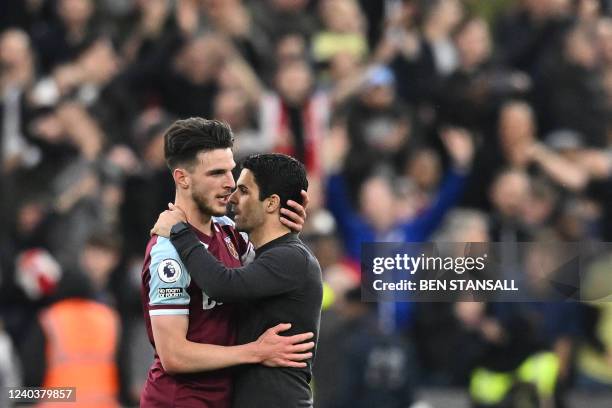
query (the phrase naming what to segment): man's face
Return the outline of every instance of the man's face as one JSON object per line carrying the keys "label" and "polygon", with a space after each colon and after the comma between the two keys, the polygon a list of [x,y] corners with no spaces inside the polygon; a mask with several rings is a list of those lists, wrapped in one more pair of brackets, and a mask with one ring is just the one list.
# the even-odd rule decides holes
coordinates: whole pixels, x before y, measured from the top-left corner
{"label": "man's face", "polygon": [[64,0],[59,3],[58,13],[66,25],[71,26],[77,24],[83,24],[87,22],[93,13],[94,9],[94,3],[90,0]]}
{"label": "man's face", "polygon": [[306,64],[300,63],[289,63],[289,65],[281,68],[277,76],[276,84],[278,92],[286,102],[294,106],[299,106],[306,100],[312,87],[312,75]]}
{"label": "man's face", "polygon": [[104,289],[106,286],[113,270],[119,261],[119,254],[111,249],[103,248],[93,245],[87,245],[80,256],[80,265],[83,270],[89,277],[96,288],[97,289]]}
{"label": "man's face", "polygon": [[237,182],[237,188],[230,198],[230,202],[234,207],[236,228],[240,231],[249,232],[262,225],[265,219],[265,212],[264,207],[267,200],[259,201],[259,188],[255,181],[253,173],[247,169],[243,169]]}
{"label": "man's face", "polygon": [[32,59],[28,38],[25,34],[17,30],[9,30],[0,37],[0,65],[6,66],[7,68],[14,69],[21,66],[22,67]]}
{"label": "man's face", "polygon": [[517,217],[521,215],[524,210],[524,206],[528,199],[528,194],[530,185],[528,177],[524,174],[519,172],[509,172],[499,176],[495,181],[492,187],[492,202],[496,209],[503,215],[507,217]]}
{"label": "man's face", "polygon": [[192,198],[201,212],[206,215],[213,216],[221,216],[225,215],[229,197],[235,187],[235,183],[231,172],[235,165],[231,148],[225,149],[216,149],[211,151],[201,152],[197,155],[198,163],[192,170],[188,172],[191,178],[190,190]]}

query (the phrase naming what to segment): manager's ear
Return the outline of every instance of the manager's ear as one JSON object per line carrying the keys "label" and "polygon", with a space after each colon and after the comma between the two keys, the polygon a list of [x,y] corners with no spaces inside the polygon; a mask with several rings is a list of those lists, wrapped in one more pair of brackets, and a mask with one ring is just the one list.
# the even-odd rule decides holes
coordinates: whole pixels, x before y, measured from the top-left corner
{"label": "manager's ear", "polygon": [[173,170],[172,175],[176,186],[181,189],[185,189],[189,188],[190,182],[191,182],[189,173],[186,169],[182,168],[177,168]]}
{"label": "manager's ear", "polygon": [[274,194],[266,198],[265,209],[266,213],[274,213],[280,211],[281,202],[280,197],[276,194]]}

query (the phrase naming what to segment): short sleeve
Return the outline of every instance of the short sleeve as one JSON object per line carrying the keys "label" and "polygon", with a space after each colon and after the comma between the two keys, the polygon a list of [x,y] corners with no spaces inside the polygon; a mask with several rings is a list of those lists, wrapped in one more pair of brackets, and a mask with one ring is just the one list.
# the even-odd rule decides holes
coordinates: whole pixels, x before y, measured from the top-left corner
{"label": "short sleeve", "polygon": [[149,284],[149,313],[151,316],[160,315],[180,315],[189,313],[189,309],[190,297],[187,290],[191,281],[190,277],[176,250],[167,238],[158,237],[157,243],[153,246],[150,253],[151,259],[149,270],[150,279]]}

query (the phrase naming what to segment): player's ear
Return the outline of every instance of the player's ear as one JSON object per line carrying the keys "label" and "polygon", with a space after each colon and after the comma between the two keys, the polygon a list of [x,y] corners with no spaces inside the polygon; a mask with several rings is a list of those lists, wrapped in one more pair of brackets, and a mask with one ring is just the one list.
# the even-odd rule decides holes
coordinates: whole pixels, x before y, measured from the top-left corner
{"label": "player's ear", "polygon": [[177,188],[186,189],[189,187],[191,180],[190,181],[190,176],[186,169],[182,168],[177,168],[173,170],[172,175],[174,180],[177,187]]}
{"label": "player's ear", "polygon": [[280,198],[278,195],[274,194],[265,199],[266,200],[265,209],[267,213],[274,213],[280,210]]}

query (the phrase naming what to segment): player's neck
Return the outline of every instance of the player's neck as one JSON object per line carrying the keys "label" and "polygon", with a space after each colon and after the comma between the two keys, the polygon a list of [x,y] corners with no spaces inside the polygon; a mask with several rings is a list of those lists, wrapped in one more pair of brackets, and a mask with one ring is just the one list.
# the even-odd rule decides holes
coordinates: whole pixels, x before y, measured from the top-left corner
{"label": "player's neck", "polygon": [[199,210],[197,206],[193,200],[188,200],[181,197],[177,195],[175,202],[175,204],[181,208],[186,214],[188,223],[203,233],[207,235],[212,235],[212,229],[211,216],[204,214]]}
{"label": "player's neck", "polygon": [[271,222],[269,223],[265,223],[258,228],[254,229],[249,232],[249,239],[253,244],[256,249],[286,234],[291,232],[291,230],[278,222]]}

